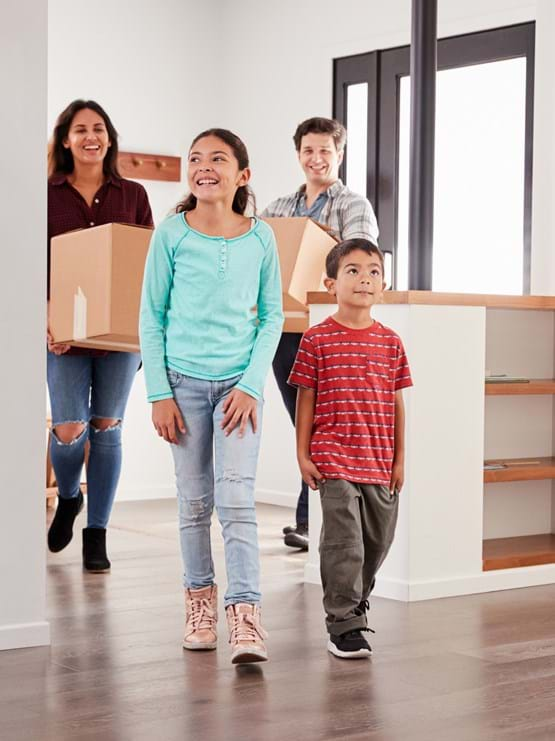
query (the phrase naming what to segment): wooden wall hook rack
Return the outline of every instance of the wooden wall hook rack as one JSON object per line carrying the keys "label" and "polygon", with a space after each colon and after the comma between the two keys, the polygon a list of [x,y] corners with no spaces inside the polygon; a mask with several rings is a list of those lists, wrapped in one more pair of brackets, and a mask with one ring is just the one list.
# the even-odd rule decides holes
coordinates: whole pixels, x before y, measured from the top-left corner
{"label": "wooden wall hook rack", "polygon": [[118,167],[122,176],[128,178],[146,180],[155,180],[179,182],[181,179],[181,158],[155,154],[150,154],[127,152],[119,152],[118,159]]}

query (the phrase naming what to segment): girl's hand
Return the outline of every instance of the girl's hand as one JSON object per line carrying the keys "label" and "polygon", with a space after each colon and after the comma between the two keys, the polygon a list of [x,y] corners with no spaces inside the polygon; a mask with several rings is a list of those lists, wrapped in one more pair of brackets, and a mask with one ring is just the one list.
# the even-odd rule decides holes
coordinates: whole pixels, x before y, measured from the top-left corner
{"label": "girl's hand", "polygon": [[404,483],[404,462],[394,462],[393,464],[391,477],[389,489],[391,494],[400,493],[401,490]]}
{"label": "girl's hand", "polygon": [[324,482],[325,479],[316,466],[309,457],[298,458],[299,466],[303,480],[310,488],[314,490],[318,489],[318,482]]}
{"label": "girl's hand", "polygon": [[186,434],[186,428],[180,411],[174,399],[169,397],[168,399],[159,400],[152,403],[152,420],[155,428],[159,435],[169,443],[178,444],[178,440],[177,431],[184,435]]}
{"label": "girl's hand", "polygon": [[248,394],[235,387],[226,398],[223,405],[224,417],[220,425],[227,437],[239,424],[239,430],[238,435],[241,439],[245,434],[249,417],[252,424],[253,432],[256,433],[257,429],[257,400]]}
{"label": "girl's hand", "polygon": [[57,355],[61,355],[65,353],[69,350],[71,346],[65,343],[55,343],[48,327],[47,328],[47,344],[48,350],[52,352]]}

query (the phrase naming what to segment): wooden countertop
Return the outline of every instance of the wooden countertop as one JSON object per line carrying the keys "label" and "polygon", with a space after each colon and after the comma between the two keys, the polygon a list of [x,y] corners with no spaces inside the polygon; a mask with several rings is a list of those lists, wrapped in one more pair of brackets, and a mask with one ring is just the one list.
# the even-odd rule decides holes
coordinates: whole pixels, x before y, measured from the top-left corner
{"label": "wooden countertop", "polygon": [[[385,291],[383,304],[392,304],[444,305],[449,306],[483,306],[488,308],[511,309],[555,310],[555,296],[525,296],[478,294],[446,293],[427,291]],[[307,304],[336,304],[335,298],[326,292],[308,292],[307,297]]]}

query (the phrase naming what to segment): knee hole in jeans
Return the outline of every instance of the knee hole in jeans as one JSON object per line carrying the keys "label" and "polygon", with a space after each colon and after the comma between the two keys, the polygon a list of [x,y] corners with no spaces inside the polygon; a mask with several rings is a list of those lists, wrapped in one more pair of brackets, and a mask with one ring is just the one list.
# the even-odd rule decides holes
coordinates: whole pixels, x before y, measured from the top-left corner
{"label": "knee hole in jeans", "polygon": [[53,427],[51,433],[57,444],[62,445],[73,445],[77,443],[85,433],[86,429],[86,426],[84,422],[72,422],[68,423],[62,423]]}
{"label": "knee hole in jeans", "polygon": [[109,432],[120,427],[121,425],[121,419],[109,418],[94,418],[90,420],[90,424],[93,429],[95,434],[103,432]]}

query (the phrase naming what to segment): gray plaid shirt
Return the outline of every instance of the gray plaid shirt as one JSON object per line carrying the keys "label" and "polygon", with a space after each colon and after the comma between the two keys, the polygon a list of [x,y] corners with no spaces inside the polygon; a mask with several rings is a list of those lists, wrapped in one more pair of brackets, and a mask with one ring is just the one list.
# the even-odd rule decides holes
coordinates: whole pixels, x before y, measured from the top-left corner
{"label": "gray plaid shirt", "polygon": [[[338,179],[326,192],[327,200],[322,210],[319,221],[330,228],[335,236],[340,240],[355,238],[361,238],[368,239],[377,245],[379,231],[376,218],[370,202],[366,198],[351,191]],[[261,214],[262,218],[295,216],[299,203],[305,196],[306,186],[302,185],[295,193],[277,199],[268,205]]]}

